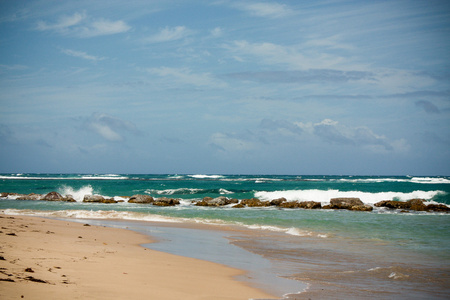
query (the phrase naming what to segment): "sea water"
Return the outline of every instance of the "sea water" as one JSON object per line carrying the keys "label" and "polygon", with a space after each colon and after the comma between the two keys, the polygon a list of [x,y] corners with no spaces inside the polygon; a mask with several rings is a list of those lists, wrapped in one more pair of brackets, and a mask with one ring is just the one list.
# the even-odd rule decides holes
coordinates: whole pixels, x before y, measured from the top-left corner
{"label": "sea water", "polygon": [[[0,179],[0,192],[31,193],[45,194],[54,190],[63,195],[71,195],[77,202],[22,201],[13,196],[0,199],[0,208],[4,213],[35,215],[58,218],[141,221],[150,226],[155,222],[171,224],[206,224],[221,230],[232,226],[235,230],[222,236],[228,243],[269,260],[275,275],[304,283],[307,288],[305,293],[317,291],[335,291],[346,295],[348,299],[361,299],[370,294],[372,298],[387,299],[391,298],[416,299],[427,298],[444,299],[449,297],[450,269],[450,215],[446,213],[424,212],[406,212],[374,207],[373,212],[357,212],[342,210],[317,210],[265,208],[200,207],[193,204],[205,196],[212,197],[225,196],[230,198],[245,199],[256,197],[262,200],[270,200],[283,197],[288,200],[317,201],[327,205],[332,197],[357,197],[367,204],[372,205],[381,200],[392,200],[405,201],[419,197],[430,203],[450,204],[450,177],[378,176],[292,176],[258,175],[180,175],[176,174],[158,175],[114,174],[1,174]],[[135,194],[144,194],[156,197],[167,197],[180,199],[180,206],[166,207],[127,203],[126,198]],[[95,194],[126,201],[114,204],[86,203],[82,202],[84,196]],[[179,249],[177,240],[162,250]],[[192,256],[193,252],[176,254]],[[284,294],[300,292],[288,290]]]}

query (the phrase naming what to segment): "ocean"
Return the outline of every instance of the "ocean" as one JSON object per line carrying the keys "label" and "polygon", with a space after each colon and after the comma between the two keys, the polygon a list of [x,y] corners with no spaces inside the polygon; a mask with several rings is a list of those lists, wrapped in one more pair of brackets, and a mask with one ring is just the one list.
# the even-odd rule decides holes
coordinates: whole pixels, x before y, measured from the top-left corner
{"label": "ocean", "polygon": [[[55,191],[63,195],[71,195],[77,202],[17,200],[15,195],[0,198],[0,209],[3,213],[41,216],[132,229],[156,237],[160,242],[145,246],[159,250],[218,262],[247,270],[252,274],[242,279],[288,299],[339,299],[341,294],[346,299],[450,299],[450,214],[443,212],[409,211],[373,206],[381,200],[405,201],[416,198],[425,199],[427,204],[444,204],[450,207],[450,177],[384,176],[318,176],[165,174],[161,175],[119,174],[0,174],[0,192],[24,194],[45,194]],[[258,198],[264,202],[283,197],[290,201],[315,201],[327,206],[331,198],[354,197],[375,208],[367,212],[325,209],[282,208],[277,206],[233,208],[233,204],[217,207],[194,206],[205,197],[215,198],[220,196],[238,199]],[[164,197],[180,199],[179,205],[165,207],[127,202],[128,197],[137,194],[149,195],[155,198]],[[85,195],[99,195],[125,201],[111,204],[82,202]]]}

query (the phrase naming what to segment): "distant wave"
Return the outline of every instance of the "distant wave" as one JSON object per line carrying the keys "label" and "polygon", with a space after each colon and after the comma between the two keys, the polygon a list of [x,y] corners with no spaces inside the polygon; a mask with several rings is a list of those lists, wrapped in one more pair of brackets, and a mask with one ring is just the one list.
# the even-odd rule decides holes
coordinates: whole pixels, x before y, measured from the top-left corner
{"label": "distant wave", "polygon": [[392,178],[389,177],[385,178],[348,178],[332,179],[332,181],[342,182],[361,183],[372,183],[395,182],[403,182],[407,183],[409,182],[413,183],[430,184],[450,184],[450,180],[446,178],[438,177],[421,177],[399,178]]}
{"label": "distant wave", "polygon": [[198,179],[216,179],[223,178],[226,176],[222,175],[207,175],[197,174],[195,175],[187,175],[190,177]]}
{"label": "distant wave", "polygon": [[0,175],[0,179],[13,180],[125,180],[130,178],[128,177],[115,174],[97,175],[76,175],[64,174],[64,176],[58,176],[52,175],[44,176],[37,174],[34,176],[24,176],[24,174],[17,174],[15,175]]}
{"label": "distant wave", "polygon": [[438,177],[413,177],[412,179],[411,177],[411,182],[417,183],[432,184],[450,184],[450,179]]}

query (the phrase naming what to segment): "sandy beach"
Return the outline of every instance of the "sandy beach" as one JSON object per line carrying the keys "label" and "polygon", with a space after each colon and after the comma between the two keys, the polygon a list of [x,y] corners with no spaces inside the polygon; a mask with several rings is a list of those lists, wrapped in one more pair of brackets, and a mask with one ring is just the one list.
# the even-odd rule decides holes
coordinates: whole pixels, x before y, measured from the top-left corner
{"label": "sandy beach", "polygon": [[277,298],[234,279],[234,277],[243,273],[243,271],[225,266],[201,260],[174,255],[145,248],[139,245],[151,242],[147,236],[132,231],[36,217],[0,215],[0,299],[169,299],[274,299]]}

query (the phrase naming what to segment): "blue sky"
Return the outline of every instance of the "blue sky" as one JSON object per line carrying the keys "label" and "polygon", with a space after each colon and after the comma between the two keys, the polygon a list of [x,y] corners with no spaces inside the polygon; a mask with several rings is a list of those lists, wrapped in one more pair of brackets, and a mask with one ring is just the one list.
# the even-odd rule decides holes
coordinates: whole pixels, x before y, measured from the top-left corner
{"label": "blue sky", "polygon": [[0,172],[154,173],[314,174],[417,175],[450,175],[450,5],[448,1],[189,1],[184,0],[116,1],[0,1]]}

